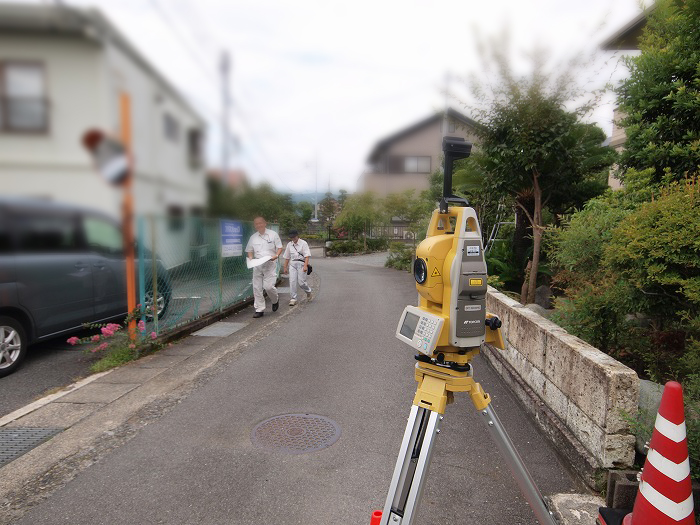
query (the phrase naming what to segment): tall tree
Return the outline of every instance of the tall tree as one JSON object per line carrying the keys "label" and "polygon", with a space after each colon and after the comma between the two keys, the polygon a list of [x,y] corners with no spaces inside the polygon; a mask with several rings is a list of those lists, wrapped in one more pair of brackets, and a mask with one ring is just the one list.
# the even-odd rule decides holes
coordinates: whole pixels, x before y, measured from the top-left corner
{"label": "tall tree", "polygon": [[[495,52],[498,77],[487,96],[482,96],[482,108],[477,111],[481,125],[476,129],[480,142],[472,161],[483,171],[488,188],[498,193],[512,196],[516,205],[523,213],[532,228],[533,248],[530,273],[521,300],[529,303],[534,302],[541,252],[542,237],[545,226],[543,212],[550,205],[576,192],[602,169],[601,163],[591,163],[590,158],[600,156],[600,141],[604,134],[595,126],[581,122],[582,109],[578,111],[568,111],[565,106],[573,98],[576,88],[569,70],[557,76],[546,75],[542,61],[536,61],[531,75],[517,77],[503,55]],[[527,199],[532,199],[532,209],[524,203]],[[603,164],[612,162],[612,155]]]}
{"label": "tall tree", "polygon": [[416,197],[415,190],[407,190],[401,193],[390,194],[385,198],[384,203],[385,212],[389,218],[396,218],[407,223],[408,230],[412,233],[414,243],[418,235],[422,220],[429,214],[432,209],[428,204],[426,200]]}
{"label": "tall tree", "polygon": [[319,213],[321,221],[325,222],[329,222],[335,217],[336,211],[336,201],[333,196],[332,192],[327,192],[324,197],[319,204]]}
{"label": "tall tree", "polygon": [[347,190],[341,189],[339,193],[338,199],[337,199],[340,210],[343,208],[348,197],[348,193]]}
{"label": "tall tree", "polygon": [[384,217],[384,213],[379,201],[374,193],[370,192],[365,192],[352,195],[348,197],[342,210],[333,223],[335,228],[344,228],[356,236],[360,232],[362,232],[364,241],[364,248],[366,251],[366,237],[372,223],[379,221]]}
{"label": "tall tree", "polygon": [[700,30],[700,0],[658,0],[655,9],[651,12],[639,43],[642,54],[624,59],[631,75],[617,89],[619,107],[626,116],[622,121],[627,137],[620,163],[622,168],[655,168],[655,182],[662,182],[667,169],[671,177],[676,180],[697,173],[700,165]]}

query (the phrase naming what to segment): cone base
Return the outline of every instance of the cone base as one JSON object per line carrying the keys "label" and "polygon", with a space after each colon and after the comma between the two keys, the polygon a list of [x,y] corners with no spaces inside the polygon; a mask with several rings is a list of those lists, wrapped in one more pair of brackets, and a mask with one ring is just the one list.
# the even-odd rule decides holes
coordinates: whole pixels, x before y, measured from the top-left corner
{"label": "cone base", "polygon": [[601,507],[599,510],[599,514],[597,520],[599,525],[622,525],[624,518],[632,511],[630,510],[609,508],[605,507]]}

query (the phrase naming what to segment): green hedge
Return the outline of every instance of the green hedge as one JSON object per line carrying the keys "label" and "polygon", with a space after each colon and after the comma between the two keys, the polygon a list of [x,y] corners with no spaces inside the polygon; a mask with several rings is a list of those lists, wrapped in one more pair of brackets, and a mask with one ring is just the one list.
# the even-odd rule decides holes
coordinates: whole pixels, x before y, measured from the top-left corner
{"label": "green hedge", "polygon": [[[328,255],[343,255],[350,254],[365,253],[364,242],[360,240],[345,240],[341,241],[332,241],[331,247],[328,251]],[[381,239],[367,239],[366,242],[367,248],[366,253],[381,251],[385,251],[388,247],[388,243],[387,239],[379,238]]]}

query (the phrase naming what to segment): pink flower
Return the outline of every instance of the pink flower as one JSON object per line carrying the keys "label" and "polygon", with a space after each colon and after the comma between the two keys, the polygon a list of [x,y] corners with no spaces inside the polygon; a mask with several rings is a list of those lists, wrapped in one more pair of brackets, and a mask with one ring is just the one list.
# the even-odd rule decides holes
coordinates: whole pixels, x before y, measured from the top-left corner
{"label": "pink flower", "polygon": [[121,327],[119,324],[111,323],[107,325],[107,329],[108,328],[114,332],[115,332],[121,329]]}
{"label": "pink flower", "polygon": [[129,348],[131,349],[135,349],[135,344],[131,343],[133,344],[129,344]]}
{"label": "pink flower", "polygon": [[98,335],[94,335],[91,339],[92,342],[98,342],[100,340],[100,336]]}
{"label": "pink flower", "polygon": [[152,340],[156,339],[157,337],[157,336],[156,332],[151,332],[150,336]]}
{"label": "pink flower", "polygon": [[80,339],[79,338],[74,336],[68,339],[67,338],[67,343],[71,345],[75,345],[79,343],[80,341]]}
{"label": "pink flower", "polygon": [[103,327],[101,328],[101,332],[105,337],[109,337],[113,335],[114,333],[114,331],[108,326]]}
{"label": "pink flower", "polygon": [[138,329],[140,332],[144,332],[146,328],[145,323],[143,320],[140,320],[137,325]]}
{"label": "pink flower", "polygon": [[108,343],[106,342],[103,343],[93,348],[92,351],[94,353],[96,352],[106,350],[104,349],[108,348]]}

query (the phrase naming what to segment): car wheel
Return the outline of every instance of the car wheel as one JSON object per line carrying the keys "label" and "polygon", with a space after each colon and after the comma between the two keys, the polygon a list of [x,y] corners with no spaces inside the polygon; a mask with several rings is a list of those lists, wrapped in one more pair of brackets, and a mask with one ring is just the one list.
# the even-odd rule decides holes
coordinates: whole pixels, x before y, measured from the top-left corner
{"label": "car wheel", "polygon": [[0,378],[13,372],[19,367],[27,352],[28,343],[26,333],[22,324],[12,317],[0,316]]}
{"label": "car wheel", "polygon": [[[170,292],[166,283],[159,280],[157,290],[157,299],[155,302],[158,319],[162,319],[167,311],[170,299]],[[153,295],[153,290],[149,289],[144,296],[144,303],[146,313],[146,317],[149,321],[153,319],[153,308],[154,304]]]}

